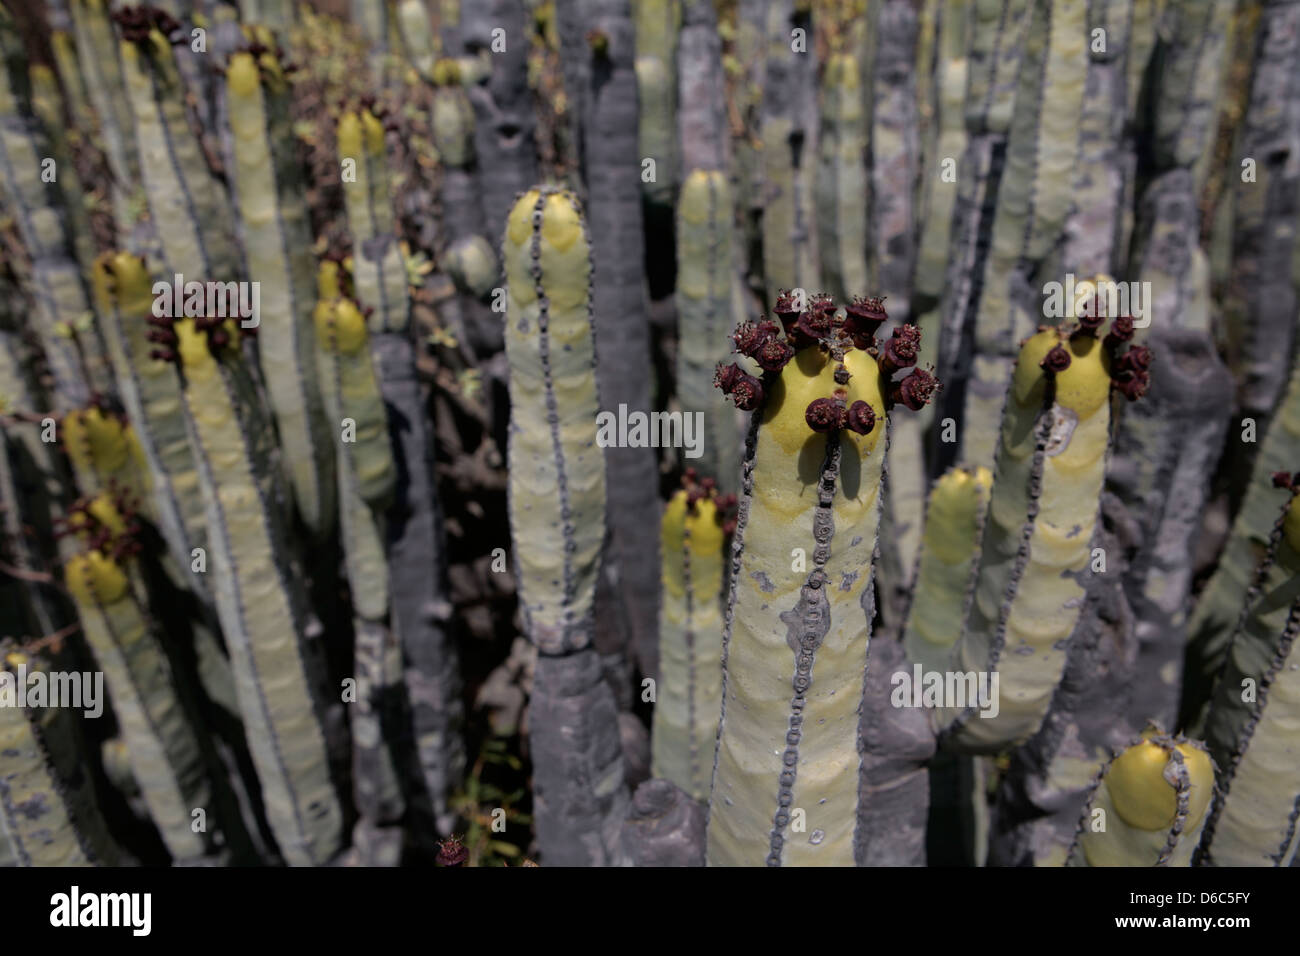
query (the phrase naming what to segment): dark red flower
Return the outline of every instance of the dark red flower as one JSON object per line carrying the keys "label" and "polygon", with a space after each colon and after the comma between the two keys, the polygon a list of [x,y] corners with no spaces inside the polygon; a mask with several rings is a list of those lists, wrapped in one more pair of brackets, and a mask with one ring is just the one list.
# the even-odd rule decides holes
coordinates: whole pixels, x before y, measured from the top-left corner
{"label": "dark red flower", "polygon": [[800,349],[815,345],[830,337],[833,331],[834,311],[816,307],[812,307],[800,314],[794,329],[795,346]]}
{"label": "dark red flower", "polygon": [[1040,367],[1054,374],[1062,372],[1069,368],[1072,361],[1072,357],[1069,351],[1059,344],[1049,350],[1040,362]]}
{"label": "dark red flower", "polygon": [[831,398],[819,398],[811,402],[806,408],[805,417],[810,428],[817,432],[829,432],[840,428],[845,422],[847,412],[842,404]]}
{"label": "dark red flower", "polygon": [[931,373],[924,369],[916,368],[907,376],[894,384],[891,390],[891,401],[896,404],[902,404],[913,410],[920,410],[929,402],[940,385]]}
{"label": "dark red flower", "polygon": [[744,322],[737,329],[733,335],[733,340],[737,351],[748,356],[756,358],[758,353],[767,342],[774,338],[778,331],[777,325],[767,320],[761,320],[756,323]]}
{"label": "dark red flower", "polygon": [[440,865],[447,867],[456,867],[464,865],[467,861],[469,856],[468,849],[454,836],[439,843],[439,850],[435,861]]}
{"label": "dark red flower", "polygon": [[861,400],[857,400],[848,409],[845,423],[845,427],[854,432],[863,435],[869,434],[873,430],[876,423],[876,417],[873,409],[870,404]]}
{"label": "dark red flower", "polygon": [[1134,334],[1134,328],[1133,319],[1129,316],[1119,316],[1113,320],[1110,331],[1102,343],[1109,350],[1113,352],[1119,343],[1131,340]]}
{"label": "dark red flower", "polygon": [[1096,314],[1083,315],[1078,318],[1078,327],[1073,336],[1090,336],[1095,337],[1100,330],[1105,321],[1105,316]]}
{"label": "dark red flower", "polygon": [[1150,349],[1145,346],[1137,345],[1131,347],[1115,359],[1114,368],[1119,372],[1145,372],[1150,368],[1152,357]]}
{"label": "dark red flower", "polygon": [[752,356],[764,370],[770,372],[779,372],[786,366],[793,357],[795,353],[794,349],[784,341],[774,337],[766,341],[758,352]]}
{"label": "dark red flower", "polygon": [[1149,387],[1149,373],[1143,372],[1125,372],[1118,378],[1113,380],[1115,387],[1130,401],[1134,401],[1145,395]]}
{"label": "dark red flower", "polygon": [[714,386],[729,394],[740,377],[745,374],[741,368],[734,363],[724,365],[720,363],[715,369]]}
{"label": "dark red flower", "polygon": [[889,318],[883,306],[883,299],[878,297],[859,297],[854,298],[845,308],[844,331],[852,340],[855,347],[866,350],[875,344],[875,336],[881,325]]}
{"label": "dark red flower", "polygon": [[1274,488],[1285,488],[1289,490],[1293,490],[1295,483],[1294,475],[1284,471],[1279,471],[1272,474],[1272,483]]}
{"label": "dark red flower", "polygon": [[901,369],[915,365],[918,356],[921,338],[919,330],[908,323],[895,329],[885,346],[880,361],[882,373],[888,376]]}
{"label": "dark red flower", "polygon": [[715,373],[715,385],[732,397],[736,407],[745,410],[753,410],[761,403],[763,396],[763,387],[758,379],[746,373],[735,364],[725,366],[720,365]]}
{"label": "dark red flower", "polygon": [[796,323],[802,310],[797,307],[796,298],[794,294],[786,289],[779,294],[773,309],[773,312],[778,318],[787,334],[792,334]]}

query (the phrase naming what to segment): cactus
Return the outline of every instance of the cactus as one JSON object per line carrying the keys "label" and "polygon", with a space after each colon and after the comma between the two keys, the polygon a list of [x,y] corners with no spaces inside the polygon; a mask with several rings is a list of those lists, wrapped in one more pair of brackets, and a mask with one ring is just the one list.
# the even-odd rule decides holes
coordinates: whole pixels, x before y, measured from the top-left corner
{"label": "cactus", "polygon": [[267,429],[248,376],[234,350],[229,330],[219,325],[200,329],[192,319],[181,319],[163,336],[177,359],[184,387],[184,415],[198,469],[200,490],[207,515],[209,551],[217,609],[230,657],[241,714],[248,732],[250,749],[266,799],[269,820],[285,859],[295,865],[323,864],[339,848],[343,812],[331,773],[320,690],[304,635],[302,584],[287,576],[280,513],[284,498],[266,459]]}
{"label": "cactus", "polygon": [[[871,6],[868,41],[872,46],[862,63],[869,110],[868,120],[871,158],[867,248],[869,286],[885,300],[901,321],[911,315],[909,280],[912,274],[915,251],[913,203],[919,151],[915,73],[913,65],[918,25],[916,5],[907,0],[886,0]],[[848,293],[861,295],[864,290],[857,289]]]}
{"label": "cactus", "polygon": [[992,477],[987,468],[971,469],[952,468],[934,484],[927,499],[925,528],[915,586],[915,596],[904,635],[908,659],[928,670],[944,670],[953,646],[961,634],[968,582],[978,551]]}
{"label": "cactus", "polygon": [[1300,610],[1295,597],[1297,576],[1300,572],[1300,512],[1292,476],[1280,472],[1277,483],[1290,487],[1291,494],[1244,606],[1218,681],[1206,724],[1207,743],[1222,771],[1219,789],[1202,848],[1203,861],[1214,865],[1289,866],[1297,851],[1294,805],[1300,789],[1295,756],[1296,667],[1291,658]]}
{"label": "cactus", "polygon": [[427,9],[421,0],[400,0],[394,8],[396,23],[406,55],[423,78],[431,77],[436,57],[433,35]]}
{"label": "cactus", "polygon": [[259,358],[299,514],[312,533],[324,536],[334,518],[333,476],[311,342],[311,320],[314,296],[308,212],[300,187],[289,112],[287,79],[274,54],[237,53],[231,57],[226,69],[226,102],[234,144],[234,180],[251,281],[259,286]]}
{"label": "cactus", "polygon": [[635,34],[635,69],[637,82],[639,121],[638,148],[643,163],[646,158],[655,160],[655,177],[643,184],[643,191],[649,204],[671,209],[678,180],[677,77],[676,54],[682,13],[680,0],[633,0],[632,6]]}
{"label": "cactus", "polygon": [[26,66],[8,11],[0,13],[0,53],[5,61],[0,69],[0,169],[3,173],[3,194],[31,260],[28,294],[35,307],[33,326],[40,339],[54,382],[54,393],[60,410],[87,404],[92,392],[111,394],[111,378],[96,332],[83,321],[90,310],[89,295],[75,253],[70,227],[74,224],[62,206],[60,190],[48,177],[58,173],[49,138],[32,109]]}
{"label": "cactus", "polygon": [[443,164],[443,177],[440,195],[449,246],[444,256],[451,277],[462,294],[459,300],[461,315],[458,322],[464,327],[476,353],[489,354],[501,349],[500,320],[483,302],[498,282],[499,268],[495,254],[482,234],[483,212],[480,196],[483,177],[476,164],[474,149],[475,116],[466,92],[457,81],[438,85],[433,94],[432,123],[434,142]]}
{"label": "cactus", "polygon": [[337,266],[326,261],[318,274],[320,299],[315,310],[316,366],[321,398],[329,419],[340,423],[337,459],[339,518],[346,570],[355,616],[354,678],[357,683],[353,720],[354,793],[360,815],[353,841],[367,865],[395,865],[400,857],[400,834],[394,827],[406,809],[391,751],[391,708],[386,704],[401,680],[400,651],[388,623],[390,591],[383,544],[382,518],[396,481],[387,418],[373,370],[364,316],[351,301],[339,298]]}
{"label": "cactus", "polygon": [[[132,123],[131,103],[127,98],[122,66],[119,60],[108,5],[102,0],[69,0],[74,39],[89,101],[93,109],[105,157],[113,179],[110,189],[117,228],[125,243],[130,241],[135,223],[130,207],[131,194],[140,186],[139,159]],[[73,81],[68,73],[60,70],[65,87]]]}
{"label": "cactus", "polygon": [[172,857],[178,861],[196,861],[212,851],[215,828],[194,830],[192,816],[195,809],[207,815],[211,808],[211,792],[198,742],[179,699],[169,665],[144,606],[143,584],[130,556],[141,546],[132,533],[133,516],[129,508],[103,493],[73,513],[78,532],[92,547],[76,555],[65,564],[64,576],[75,603],[88,644],[104,673],[122,731],[132,775]]}
{"label": "cactus", "polygon": [[740,284],[740,251],[735,236],[736,192],[725,176],[728,150],[720,45],[712,5],[704,2],[690,2],[684,8],[678,60],[678,117],[684,175],[677,208],[677,281],[678,339],[676,383],[683,410],[704,412],[705,430],[696,469],[713,478],[724,493],[736,491],[744,427],[712,387],[713,369],[726,356],[727,338],[745,318],[745,294]]}
{"label": "cactus", "polygon": [[[1289,689],[1295,554],[1273,473],[1295,464],[1297,382],[1282,388],[1295,316],[1295,1],[1153,0],[727,0],[353,0],[352,24],[277,0],[131,5],[47,0],[48,50],[41,32],[0,13],[0,631],[67,661],[93,654],[109,674],[117,724],[43,770],[29,709],[0,761],[0,859],[14,863],[113,856],[66,783],[114,784],[104,815],[126,859],[384,865],[436,856],[443,865],[499,863],[527,845],[527,792],[543,864],[1172,865],[1294,862],[1296,790]],[[704,412],[702,448],[610,447],[606,416]],[[259,340],[214,308],[167,308],[178,278],[260,290]],[[42,848],[4,786],[32,771],[53,839]],[[1138,309],[1098,309],[1110,278],[1151,284]],[[950,694],[956,676],[995,679],[998,713]],[[486,723],[507,739],[462,732],[461,679]],[[211,802],[221,837],[189,831],[185,813]],[[1094,280],[1062,315],[1049,282]],[[744,493],[731,552],[725,502]]]}
{"label": "cactus", "polygon": [[61,198],[61,208],[67,219],[67,230],[75,259],[84,278],[90,272],[96,253],[97,238],[85,199],[85,189],[77,169],[72,145],[65,121],[65,103],[54,72],[44,64],[32,64],[29,70],[32,109],[46,135],[51,157],[55,162],[56,181]]}
{"label": "cactus", "polygon": [[[127,252],[103,255],[97,261],[93,272],[98,314],[124,406],[131,421],[139,426],[138,434],[148,467],[153,494],[152,513],[178,567],[189,568],[193,560],[193,549],[205,547],[207,532],[202,502],[194,492],[198,483],[197,468],[189,443],[182,408],[182,387],[170,362],[163,357],[150,337],[153,298],[150,277],[143,261]],[[203,591],[201,579],[194,578],[192,586]]]}
{"label": "cactus", "polygon": [[731,492],[739,479],[741,427],[737,414],[712,387],[713,367],[727,355],[727,341],[733,330],[737,309],[732,252],[732,192],[721,171],[696,169],[688,175],[682,189],[678,218],[678,245],[683,257],[679,266],[677,301],[680,326],[677,375],[678,389],[684,414],[703,413],[704,431],[701,441],[702,458],[696,465],[704,473],[716,477],[720,488]]}
{"label": "cactus", "polygon": [[367,310],[371,352],[388,419],[398,481],[386,515],[385,548],[393,597],[393,625],[403,649],[417,748],[424,784],[432,801],[437,831],[448,833],[452,824],[447,802],[449,792],[463,772],[464,754],[458,731],[461,715],[455,648],[445,627],[446,609],[442,591],[443,565],[440,518],[432,477],[432,451],[411,337],[410,298],[407,277],[397,242],[382,125],[369,110],[343,114],[338,125],[339,156],[355,161],[355,181],[344,180],[346,208],[352,241],[352,277],[357,300]]}
{"label": "cactus", "polygon": [[994,752],[1010,742],[1023,743],[1040,727],[1064,669],[1067,642],[1081,609],[1088,569],[1109,439],[1111,373],[1115,361],[1108,346],[1091,333],[1068,335],[1056,329],[1043,329],[1023,344],[1008,391],[988,513],[982,532],[978,568],[972,577],[969,615],[952,659],[958,672],[986,671],[998,673],[1002,700],[997,716],[973,718],[974,708],[947,708],[938,718],[947,739],[967,752]]}
{"label": "cactus", "polygon": [[1079,834],[1070,853],[1069,866],[1188,866],[1204,825],[1214,786],[1214,772],[1209,754],[1201,744],[1151,730],[1106,765],[1079,826]]}
{"label": "cactus", "polygon": [[685,487],[674,495],[665,509],[661,527],[664,602],[660,619],[660,648],[661,670],[653,727],[653,776],[671,781],[697,800],[706,801],[710,791],[713,747],[716,736],[722,682],[721,657],[724,514],[709,484],[695,484],[690,474]]}
{"label": "cactus", "polygon": [[366,110],[359,113],[347,112],[339,119],[337,134],[339,156],[347,168],[343,177],[348,223],[353,245],[352,274],[358,301],[371,310],[368,321],[371,333],[400,332],[408,328],[409,320],[408,282],[395,233],[389,181],[385,165],[384,133],[382,124],[372,112]]}
{"label": "cactus", "polygon": [[[1018,93],[1017,82],[1032,5],[1022,0],[1002,0],[973,5],[965,103],[966,147],[958,163],[958,188],[951,229],[951,241],[940,312],[941,317],[937,367],[939,378],[956,386],[947,392],[942,410],[935,413],[936,419],[945,413],[964,424],[967,435],[972,427],[992,431],[996,422],[977,423],[957,413],[965,407],[964,389],[984,385],[972,367],[975,357],[965,338],[974,324],[983,275],[991,252],[990,235],[1000,186],[1008,158],[1008,133]],[[936,444],[931,469],[948,467],[955,449],[946,443]],[[987,399],[1002,393],[999,382],[981,389]],[[981,463],[969,455],[962,435],[962,456],[967,463]],[[995,441],[990,434],[986,442],[989,463]]]}
{"label": "cactus", "polygon": [[76,484],[84,495],[93,495],[110,487],[126,491],[138,500],[148,498],[149,480],[139,442],[130,423],[113,413],[93,405],[83,409],[74,409],[63,416],[62,425],[66,450]]}
{"label": "cactus", "polygon": [[[892,385],[889,376],[915,358],[915,336],[903,329],[878,359],[867,349],[880,322],[860,300],[840,318],[829,299],[815,299],[803,314],[786,295],[775,310],[790,325],[783,334],[770,321],[740,330],[737,348],[764,363],[762,383],[734,365],[719,368],[718,382],[741,406],[757,409],[749,437],[723,640],[724,685],[708,829],[709,865],[850,864],[857,857],[858,721],[872,620],[872,562],[880,511],[880,486],[887,443],[886,401],[919,406],[929,399],[935,382],[923,369]],[[794,812],[807,813],[807,838],[789,829]]]}
{"label": "cactus", "polygon": [[[807,106],[815,96],[813,81],[815,58],[808,50],[812,32],[807,10],[796,16],[793,0],[775,0],[767,5],[764,38],[766,65],[761,107],[762,265],[769,305],[774,303],[781,289],[793,286],[810,294],[821,287],[814,222],[813,173],[816,168],[817,131]],[[853,290],[855,294],[864,294],[866,290]]]}
{"label": "cactus", "polygon": [[864,293],[869,286],[867,270],[866,223],[858,200],[867,191],[867,171],[863,161],[867,138],[858,62],[851,53],[832,55],[823,74],[821,113],[824,125],[819,138],[820,154],[815,187],[816,217],[824,283],[832,297],[844,299]]}
{"label": "cactus", "polygon": [[[1300,67],[1300,8],[1285,0],[1272,0],[1262,4],[1259,45],[1251,82],[1250,96],[1239,132],[1232,199],[1232,268],[1223,301],[1228,363],[1237,377],[1240,414],[1262,425],[1270,420],[1286,382],[1286,358],[1293,350],[1297,294],[1292,269],[1296,250],[1295,227],[1300,175],[1286,158],[1294,155],[1294,141],[1300,133],[1300,117],[1291,105],[1281,105],[1290,94],[1290,82]],[[1236,461],[1236,474],[1243,477],[1253,460],[1253,448],[1244,447]]]}
{"label": "cactus", "polygon": [[232,209],[220,183],[213,177],[201,143],[188,122],[181,79],[167,33],[177,25],[163,13],[146,8],[126,8],[116,15],[123,36],[118,48],[126,94],[131,106],[137,153],[152,225],[161,244],[162,254],[169,272],[182,275],[185,281],[231,281],[241,275],[240,251],[235,241]]}
{"label": "cactus", "polygon": [[963,422],[963,457],[968,464],[989,464],[994,456],[1001,387],[1014,361],[1014,343],[1034,328],[1024,289],[1034,264],[1046,257],[1069,209],[1071,174],[1076,155],[1077,129],[1086,75],[1086,3],[1081,0],[1057,0],[1046,7],[1034,7],[1026,33],[1024,58],[1019,71],[1019,86],[1007,142],[1007,164],[1000,181],[990,247],[978,302],[974,307],[976,352]]}
{"label": "cactus", "polygon": [[510,511],[525,628],[538,653],[530,713],[537,776],[535,799],[542,856],[554,864],[609,864],[619,862],[618,832],[627,803],[612,694],[602,679],[600,663],[593,646],[594,601],[604,527],[606,475],[596,439],[595,331],[592,324],[590,249],[581,210],[571,193],[542,188],[523,194],[507,221],[503,252],[508,283],[506,345],[511,367]]}
{"label": "cactus", "polygon": [[[958,190],[956,168],[966,142],[963,108],[968,70],[967,43],[973,4],[963,0],[944,0],[939,20],[933,90],[929,98],[918,89],[918,108],[934,114],[930,124],[930,136],[922,144],[919,208],[917,219],[919,232],[912,285],[912,314],[927,346],[923,361],[934,362],[940,316],[939,311]],[[944,174],[950,160],[954,175],[950,178]],[[928,419],[930,413],[922,412],[921,421]],[[923,71],[918,74],[918,82],[927,74]]]}
{"label": "cactus", "polygon": [[[601,408],[618,414],[621,405],[632,411],[652,412],[650,333],[643,274],[645,264],[634,59],[634,33],[629,0],[583,0],[557,6],[563,43],[580,51],[573,84],[565,79],[580,130],[581,179],[585,182],[593,264],[592,304],[601,349],[597,372]],[[642,674],[653,678],[657,672],[656,650],[659,567],[656,538],[645,535],[645,528],[658,526],[659,514],[654,458],[651,449],[610,446],[604,450],[609,474],[606,521],[613,539],[608,571],[619,584],[602,590],[602,608],[608,595],[609,608],[600,619],[622,621],[615,635],[623,655],[633,653]]]}
{"label": "cactus", "polygon": [[1255,569],[1263,558],[1276,522],[1275,498],[1272,477],[1293,459],[1295,443],[1300,439],[1300,359],[1296,359],[1285,395],[1261,441],[1249,484],[1215,570],[1201,592],[1187,627],[1187,659],[1182,711],[1185,721],[1195,719],[1195,708],[1204,698],[1224,661],[1240,609],[1250,589]]}
{"label": "cactus", "polygon": [[[528,81],[528,45],[523,41],[526,34],[524,5],[516,0],[478,0],[465,6],[461,18],[461,36],[468,47],[477,49],[490,60],[491,68],[485,83],[472,86],[466,91],[475,112],[474,133],[474,151],[481,171],[479,185],[485,221],[492,227],[487,231],[495,240],[495,229],[505,221],[517,195],[538,180],[538,169],[534,131],[536,121],[532,111]],[[493,30],[501,29],[506,49],[496,50]]]}
{"label": "cactus", "polygon": [[[1231,377],[1215,351],[1211,329],[1208,259],[1196,243],[1198,170],[1211,145],[1210,109],[1223,71],[1227,12],[1221,4],[1199,3],[1168,8],[1154,56],[1163,69],[1154,94],[1159,97],[1153,143],[1146,161],[1155,172],[1142,194],[1131,257],[1142,281],[1151,283],[1146,313],[1164,320],[1138,332],[1163,359],[1154,371],[1149,399],[1129,410],[1120,423],[1108,485],[1127,507],[1146,541],[1124,578],[1125,592],[1135,614],[1138,641],[1137,678],[1147,689],[1131,710],[1134,729],[1147,719],[1172,727],[1177,719],[1194,573],[1192,556],[1201,514],[1212,493],[1210,475],[1224,447],[1230,422],[1217,411],[1231,405]],[[1194,73],[1196,84],[1179,82]]]}
{"label": "cactus", "polygon": [[9,646],[0,647],[0,686],[6,699],[0,709],[0,864],[26,866],[60,866],[117,865],[120,853],[100,813],[88,776],[84,773],[78,729],[67,709],[55,707],[18,707],[15,695],[18,681],[51,669],[45,661]]}

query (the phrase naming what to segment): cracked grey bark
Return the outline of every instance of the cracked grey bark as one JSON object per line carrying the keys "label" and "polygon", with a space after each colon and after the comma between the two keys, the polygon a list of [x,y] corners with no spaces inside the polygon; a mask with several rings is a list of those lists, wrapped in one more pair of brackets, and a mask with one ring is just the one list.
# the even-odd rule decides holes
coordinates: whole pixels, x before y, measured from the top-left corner
{"label": "cracked grey bark", "polygon": [[[581,85],[573,103],[580,108],[580,149],[593,261],[592,296],[596,330],[598,387],[602,411],[653,412],[651,383],[653,379],[646,294],[643,283],[644,257],[633,28],[628,0],[583,0],[558,6],[567,87],[571,71]],[[622,606],[597,608],[598,619],[627,621],[622,643],[632,651],[644,676],[658,676],[657,627],[659,579],[658,536],[646,532],[659,526],[658,469],[652,448],[605,448],[607,475],[607,522],[613,537],[604,563],[617,585],[604,591]],[[588,44],[586,31],[594,31],[605,38],[604,53]],[[581,58],[581,66],[567,62],[573,55]]]}
{"label": "cracked grey bark", "polygon": [[630,863],[635,866],[670,867],[696,867],[705,865],[705,819],[704,808],[668,780],[652,778],[637,788],[622,830],[623,845]]}
{"label": "cracked grey bark", "polygon": [[594,866],[621,865],[624,861],[621,833],[629,799],[623,778],[623,762],[618,734],[608,732],[617,722],[617,708],[605,680],[599,654],[590,647],[561,656],[539,654],[535,667],[528,718],[530,727],[529,746],[533,772],[533,793],[536,817],[547,822],[537,830],[542,863],[552,866]]}
{"label": "cracked grey bark", "polygon": [[931,786],[926,765],[936,752],[936,741],[925,709],[891,705],[891,676],[897,671],[910,669],[902,643],[882,636],[871,642],[860,725],[861,751],[858,810],[854,855],[857,866],[924,866],[926,861],[926,828]]}
{"label": "cracked grey bark", "polygon": [[[1294,0],[1270,0],[1263,5],[1251,92],[1239,132],[1233,180],[1232,267],[1223,305],[1228,361],[1238,382],[1237,401],[1240,417],[1254,418],[1260,430],[1270,420],[1285,384],[1295,340],[1297,289],[1291,266],[1297,242],[1296,224],[1300,216],[1300,4]],[[1230,464],[1236,502],[1246,481],[1256,448],[1242,447]],[[1254,160],[1255,182],[1242,182],[1242,161]]]}
{"label": "cracked grey bark", "polygon": [[392,598],[392,625],[402,645],[406,684],[423,782],[433,803],[437,832],[449,835],[454,819],[448,804],[449,792],[459,783],[465,768],[464,744],[460,734],[462,708],[456,648],[445,626],[451,611],[445,596],[441,520],[433,477],[432,442],[415,365],[414,347],[407,331],[374,333],[370,343],[382,394],[387,408],[390,435],[398,478],[394,498],[386,516],[386,550]]}

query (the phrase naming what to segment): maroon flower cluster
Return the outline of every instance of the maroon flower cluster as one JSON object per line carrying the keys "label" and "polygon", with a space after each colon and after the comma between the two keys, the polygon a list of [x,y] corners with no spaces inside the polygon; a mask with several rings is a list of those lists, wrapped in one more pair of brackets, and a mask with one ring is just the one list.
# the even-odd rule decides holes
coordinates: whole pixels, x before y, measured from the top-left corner
{"label": "maroon flower cluster", "polygon": [[716,480],[712,477],[700,477],[696,469],[689,467],[684,472],[681,480],[683,489],[687,492],[687,506],[689,513],[695,514],[697,504],[702,500],[711,500],[715,506],[717,519],[725,535],[732,535],[736,526],[737,496],[733,493],[718,495]]}
{"label": "maroon flower cluster", "polygon": [[[172,362],[178,362],[178,337],[174,329],[176,319],[172,317],[158,317],[151,314],[145,318],[152,327],[147,334],[148,340],[159,347],[150,350],[150,359]],[[219,357],[224,349],[234,344],[228,324],[230,320],[217,317],[197,317],[192,320],[197,331],[206,333],[209,349],[213,355]],[[258,331],[256,327],[243,328],[242,324],[237,324],[238,336],[253,336]]]}
{"label": "maroon flower cluster", "polygon": [[1040,362],[1040,367],[1054,374],[1065,371],[1071,365],[1072,357],[1069,351],[1059,344],[1051,348]]}
{"label": "maroon flower cluster", "polygon": [[142,43],[147,41],[151,30],[156,29],[173,43],[183,42],[179,39],[173,39],[173,35],[181,30],[181,24],[164,10],[144,5],[122,7],[111,15],[119,26],[123,40],[134,43]]}
{"label": "maroon flower cluster", "polygon": [[880,326],[887,320],[888,316],[883,304],[884,297],[858,297],[854,298],[845,308],[845,316],[842,329],[850,338],[857,349],[868,350],[875,346],[875,336]]}
{"label": "maroon flower cluster", "polygon": [[754,410],[761,404],[764,394],[763,386],[759,379],[745,372],[737,365],[733,363],[729,365],[719,365],[715,371],[714,384],[726,394],[731,396],[737,408],[745,410]]}
{"label": "maroon flower cluster", "polygon": [[1103,341],[1103,345],[1109,350],[1112,356],[1112,383],[1131,402],[1146,394],[1150,384],[1150,370],[1152,354],[1146,346],[1129,344],[1134,334],[1133,319],[1128,316],[1120,316],[1113,320],[1110,331]]}
{"label": "maroon flower cluster", "polygon": [[867,435],[875,428],[876,416],[869,403],[859,400],[846,407],[842,400],[834,398],[819,398],[810,403],[805,412],[805,418],[810,428],[817,432],[830,432],[844,427],[860,435]]}
{"label": "maroon flower cluster", "polygon": [[[1139,399],[1149,390],[1152,353],[1146,346],[1129,344],[1134,336],[1135,330],[1132,316],[1122,315],[1112,320],[1111,328],[1102,341],[1103,347],[1110,353],[1112,360],[1111,378],[1114,387],[1130,401]],[[1068,351],[1058,345],[1049,352],[1040,365],[1051,372],[1060,372],[1069,367],[1070,357]],[[1086,336],[1097,337],[1105,317],[1089,316],[1080,319],[1078,326],[1071,334],[1071,340]]]}
{"label": "maroon flower cluster", "polygon": [[81,536],[91,550],[97,550],[118,562],[140,554],[142,550],[141,536],[142,528],[138,518],[138,510],[127,490],[111,479],[105,490],[124,521],[125,532],[115,534],[98,520],[90,510],[91,498],[81,498],[69,506],[67,516],[57,519],[54,528],[55,536],[61,538],[75,533]]}
{"label": "maroon flower cluster", "polygon": [[[734,363],[717,367],[715,385],[731,396],[737,407],[752,411],[762,403],[766,384],[788,364],[798,350],[818,346],[832,352],[837,360],[848,347],[867,351],[878,358],[882,374],[888,379],[897,372],[911,368],[908,376],[890,383],[886,399],[890,406],[902,404],[916,411],[925,406],[940,386],[930,370],[915,368],[920,348],[921,332],[911,324],[898,327],[881,347],[875,339],[881,325],[889,318],[880,297],[855,297],[845,308],[841,318],[832,299],[824,294],[811,297],[804,309],[793,292],[782,291],[772,311],[781,326],[768,319],[742,325],[733,336],[737,352],[752,359],[762,371],[762,380]],[[851,375],[841,362],[834,372],[837,395],[812,402],[804,413],[809,426],[820,433],[844,428],[866,435],[875,427],[875,413],[865,401],[846,406],[842,387],[847,385]]]}
{"label": "maroon flower cluster", "polygon": [[1272,483],[1274,488],[1283,488],[1295,492],[1300,486],[1300,472],[1293,474],[1283,471],[1277,471],[1272,476]]}
{"label": "maroon flower cluster", "polygon": [[889,397],[890,405],[901,404],[914,411],[918,411],[923,408],[932,400],[933,396],[942,386],[928,369],[915,368],[907,377],[892,383]]}
{"label": "maroon flower cluster", "polygon": [[448,867],[459,867],[468,863],[469,853],[468,849],[457,837],[453,836],[440,842],[436,860],[437,866]]}

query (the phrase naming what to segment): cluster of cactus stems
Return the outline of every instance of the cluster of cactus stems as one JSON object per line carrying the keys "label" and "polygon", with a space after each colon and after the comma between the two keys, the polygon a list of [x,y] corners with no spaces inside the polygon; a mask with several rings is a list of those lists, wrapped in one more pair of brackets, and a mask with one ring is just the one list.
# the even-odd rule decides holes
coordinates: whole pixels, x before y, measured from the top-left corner
{"label": "cluster of cactus stems", "polygon": [[[152,7],[101,0],[50,0],[48,50],[30,62],[10,13],[0,8],[0,656],[0,678],[92,661],[106,684],[112,725],[95,760],[77,716],[59,708],[0,706],[0,865],[130,863],[96,792],[103,776],[153,826],[174,863],[395,864],[435,845],[442,866],[470,860],[455,796],[467,773],[458,628],[443,508],[463,506],[465,471],[433,437],[484,432],[472,469],[492,468],[507,514],[493,525],[477,500],[455,518],[462,549],[466,513],[509,536],[474,553],[507,550],[519,628],[529,640],[526,735],[535,852],[545,865],[861,865],[945,862],[1086,866],[1293,865],[1300,856],[1300,669],[1293,652],[1300,621],[1300,375],[1296,222],[1300,6],[1293,0],[1241,3],[1054,0],[559,0],[352,0],[351,28],[286,0]],[[689,451],[599,440],[602,413],[699,417],[700,443]],[[211,295],[243,285],[257,290],[255,316],[213,307]],[[1075,301],[1050,311],[1048,286],[1067,279]],[[1139,283],[1142,300],[1115,305],[1114,286]],[[192,279],[207,296],[191,308],[181,290]],[[1220,554],[1193,554],[1207,530]]]}

